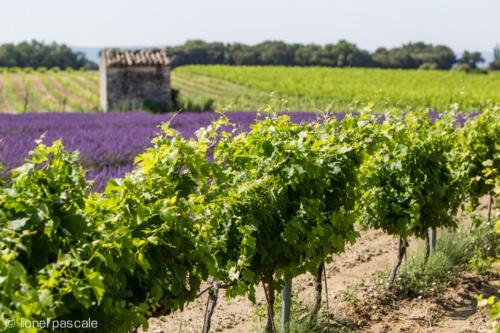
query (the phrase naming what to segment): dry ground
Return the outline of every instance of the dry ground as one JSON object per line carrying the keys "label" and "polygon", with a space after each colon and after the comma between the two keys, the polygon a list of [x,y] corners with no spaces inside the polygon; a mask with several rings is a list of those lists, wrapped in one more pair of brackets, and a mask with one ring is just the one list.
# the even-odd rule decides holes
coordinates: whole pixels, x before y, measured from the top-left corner
{"label": "dry ground", "polygon": [[[331,264],[327,265],[327,275],[329,302],[329,308],[335,318],[343,318],[353,326],[355,332],[446,332],[455,333],[489,332],[487,315],[486,311],[478,310],[473,296],[482,292],[490,293],[497,291],[492,285],[499,276],[480,277],[471,273],[465,273],[454,286],[429,297],[412,299],[390,294],[377,281],[376,276],[395,262],[396,247],[397,243],[396,239],[381,232],[367,230],[345,253],[337,256]],[[227,301],[221,296],[212,321],[212,332],[240,333],[245,332],[261,332],[261,326],[255,313],[258,306],[264,304],[264,295],[261,287],[257,293],[257,305],[241,297]],[[182,311],[163,317],[150,319],[148,333],[180,333],[201,332],[206,301],[206,295],[191,303]],[[312,275],[305,274],[293,280],[293,289],[298,295],[299,300],[307,304],[312,302],[314,291]],[[356,295],[354,301],[347,296],[353,293]],[[410,246],[416,248],[415,240]]]}

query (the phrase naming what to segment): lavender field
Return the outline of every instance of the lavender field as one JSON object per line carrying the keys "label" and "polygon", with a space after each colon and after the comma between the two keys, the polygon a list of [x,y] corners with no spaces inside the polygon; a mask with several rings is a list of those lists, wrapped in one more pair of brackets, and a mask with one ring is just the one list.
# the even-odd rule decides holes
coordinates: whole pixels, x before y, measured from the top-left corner
{"label": "lavender field", "polygon": [[[17,115],[0,114],[0,163],[4,165],[5,172],[17,166],[21,165],[35,145],[35,141],[44,135],[43,141],[48,144],[60,138],[67,149],[80,151],[83,165],[88,169],[88,178],[94,181],[94,187],[99,190],[103,188],[106,181],[111,178],[120,177],[132,169],[135,156],[142,152],[146,147],[150,146],[150,141],[159,131],[158,125],[171,119],[174,114],[124,113],[90,114],[66,113],[29,113]],[[206,126],[219,116],[215,113],[195,113],[185,112],[175,116],[170,125],[186,137],[193,136],[195,131],[201,127]],[[243,130],[247,128],[256,118],[256,113],[241,112],[227,113],[230,120]],[[315,113],[291,113],[293,121],[308,121],[317,118]]]}

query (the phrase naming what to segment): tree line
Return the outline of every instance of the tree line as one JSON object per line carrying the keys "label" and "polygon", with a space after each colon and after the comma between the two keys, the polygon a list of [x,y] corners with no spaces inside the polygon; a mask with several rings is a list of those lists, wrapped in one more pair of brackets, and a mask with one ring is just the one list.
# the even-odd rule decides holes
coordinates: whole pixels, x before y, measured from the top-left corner
{"label": "tree line", "polygon": [[[388,48],[382,47],[371,53],[358,47],[356,44],[341,40],[334,44],[319,45],[315,44],[290,44],[280,41],[267,41],[254,45],[249,45],[237,43],[206,42],[202,40],[190,40],[181,45],[166,48],[172,59],[172,67],[190,64],[257,65],[312,66],[339,67],[370,67],[404,69],[440,69],[447,70],[456,67],[463,70],[476,70],[479,64],[485,61],[480,52],[465,51],[459,58],[450,47],[443,45],[434,45],[422,42],[418,42],[405,44],[400,47]],[[497,46],[495,59],[490,69],[500,68],[500,51]]]}
{"label": "tree line", "polygon": [[[450,47],[443,45],[435,45],[422,42],[417,42],[405,44],[400,47],[388,48],[382,47],[373,52],[361,49],[356,44],[343,40],[325,45],[309,44],[287,43],[280,41],[267,41],[254,45],[236,43],[206,42],[202,40],[188,40],[182,45],[167,47],[167,51],[171,57],[173,67],[191,64],[255,65],[308,66],[341,67],[370,67],[400,69],[438,69],[447,70],[453,68],[469,71],[476,70],[479,64],[485,61],[480,52],[465,51],[459,58]],[[66,44],[48,43],[33,40],[16,44],[8,43],[0,45],[0,67],[27,67],[36,68],[43,67],[50,68],[97,69],[97,64],[87,59],[84,53],[74,51]],[[500,69],[500,48],[497,44],[494,53],[494,58],[489,67],[492,71]]]}
{"label": "tree line", "polygon": [[0,45],[0,67],[16,67],[27,68],[25,67],[38,68],[42,67],[49,68],[53,68],[58,67],[62,69],[97,69],[97,64],[87,59],[85,55],[81,52],[75,52],[68,46],[64,44],[59,44],[54,42],[50,44],[34,40],[30,41],[25,41],[17,44],[9,43]]}

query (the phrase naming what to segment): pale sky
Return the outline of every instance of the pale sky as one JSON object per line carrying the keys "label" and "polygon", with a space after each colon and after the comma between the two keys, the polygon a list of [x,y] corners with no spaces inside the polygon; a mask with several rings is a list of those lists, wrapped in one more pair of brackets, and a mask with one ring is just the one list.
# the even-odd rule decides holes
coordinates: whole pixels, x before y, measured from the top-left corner
{"label": "pale sky", "polygon": [[208,41],[239,42],[252,44],[267,40],[281,40],[292,42],[324,44],[344,39],[357,43],[362,48],[373,50],[379,46],[397,46],[409,41],[423,41],[448,45],[458,52],[464,49],[491,51],[496,43],[500,43],[500,0],[420,0],[416,1],[396,0],[309,0],[305,1],[289,0],[180,0],[176,1],[144,0],[87,0],[83,1],[59,0],[0,0],[0,43],[34,39],[63,42],[73,46],[124,46],[173,45],[182,43],[188,39],[200,38]]}

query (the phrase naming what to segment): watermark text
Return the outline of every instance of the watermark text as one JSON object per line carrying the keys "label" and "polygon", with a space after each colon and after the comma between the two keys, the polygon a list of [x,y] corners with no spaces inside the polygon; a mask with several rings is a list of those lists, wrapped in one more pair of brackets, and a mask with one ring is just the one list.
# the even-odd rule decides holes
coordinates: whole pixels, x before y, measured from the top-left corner
{"label": "watermark text", "polygon": [[54,331],[62,329],[73,329],[77,330],[84,329],[97,329],[99,325],[98,326],[98,321],[91,318],[80,320],[58,320],[54,319],[36,320],[30,320],[22,319],[18,321],[12,319],[10,320],[6,320],[6,327],[9,328],[23,328],[21,329],[33,328],[49,330]]}

